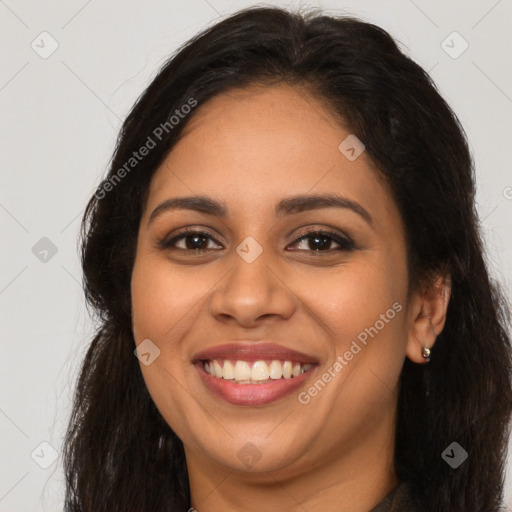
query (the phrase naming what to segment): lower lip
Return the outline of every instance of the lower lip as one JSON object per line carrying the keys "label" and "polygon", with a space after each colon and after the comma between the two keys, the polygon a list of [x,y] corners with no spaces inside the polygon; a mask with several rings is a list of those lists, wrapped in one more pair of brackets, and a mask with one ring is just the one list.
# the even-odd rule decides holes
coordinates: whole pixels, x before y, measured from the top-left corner
{"label": "lower lip", "polygon": [[205,371],[203,365],[204,363],[200,361],[195,365],[203,381],[210,390],[217,396],[234,405],[264,405],[278,400],[296,391],[310,376],[316,368],[315,366],[306,372],[296,377],[288,379],[281,378],[271,382],[263,384],[238,384],[231,380],[213,377]]}

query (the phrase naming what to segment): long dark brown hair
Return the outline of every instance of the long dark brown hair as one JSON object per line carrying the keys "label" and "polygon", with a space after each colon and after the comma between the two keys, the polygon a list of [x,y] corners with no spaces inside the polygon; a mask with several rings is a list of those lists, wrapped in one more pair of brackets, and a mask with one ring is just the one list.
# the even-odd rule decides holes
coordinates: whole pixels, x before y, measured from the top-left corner
{"label": "long dark brown hair", "polygon": [[[451,294],[444,331],[438,336],[429,365],[418,365],[405,358],[400,381],[394,462],[398,478],[407,484],[425,512],[497,512],[501,502],[512,399],[512,353],[507,328],[510,324],[509,308],[497,285],[491,281],[486,265],[475,200],[474,170],[464,130],[426,72],[405,55],[387,32],[377,26],[351,17],[325,16],[321,12],[293,13],[281,9],[256,7],[240,11],[204,31],[182,46],[165,64],[135,104],[122,126],[107,177],[89,201],[82,221],[81,252],[86,299],[99,325],[82,365],[65,442],[66,512],[129,512],[186,511],[190,505],[189,486],[183,444],[158,412],[143,381],[132,334],[130,285],[139,224],[153,173],[171,150],[194,110],[183,105],[201,105],[220,92],[253,84],[294,84],[307,86],[364,144],[378,176],[386,181],[403,218],[406,232],[410,292],[443,272],[451,275]],[[454,441],[469,453],[467,461],[453,470],[440,455]],[[146,156],[127,166],[134,152],[147,143],[149,136],[155,144]],[[179,121],[169,121],[177,109],[182,114]]]}

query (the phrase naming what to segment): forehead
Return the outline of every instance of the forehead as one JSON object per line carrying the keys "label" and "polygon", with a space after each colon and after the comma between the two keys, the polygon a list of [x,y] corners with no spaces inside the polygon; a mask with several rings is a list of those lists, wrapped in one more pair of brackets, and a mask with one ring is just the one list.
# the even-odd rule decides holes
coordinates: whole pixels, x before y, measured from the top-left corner
{"label": "forehead", "polygon": [[388,211],[393,208],[390,195],[364,152],[354,160],[349,160],[339,147],[351,134],[323,101],[306,88],[280,85],[232,90],[215,96],[198,108],[187,122],[179,140],[153,177],[148,204],[149,208],[172,196],[208,194],[225,202],[233,213],[244,214],[259,212],[272,208],[283,195],[331,192],[339,193],[375,208]]}
{"label": "forehead", "polygon": [[325,150],[336,149],[339,143],[338,139],[343,131],[340,122],[336,120],[333,112],[320,97],[314,94],[311,88],[285,85],[270,86],[254,85],[245,89],[233,89],[215,96],[197,109],[186,125],[173,151],[180,151],[183,146],[188,144],[190,138],[211,150],[213,144],[219,144],[231,154],[247,160],[258,154],[258,160],[282,158],[289,162],[316,147],[317,159],[325,158]]}

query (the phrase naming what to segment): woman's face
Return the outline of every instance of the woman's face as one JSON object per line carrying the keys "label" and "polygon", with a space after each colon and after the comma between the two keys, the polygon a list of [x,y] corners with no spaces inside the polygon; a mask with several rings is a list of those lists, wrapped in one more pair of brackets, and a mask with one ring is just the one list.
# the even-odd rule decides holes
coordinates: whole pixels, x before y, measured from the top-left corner
{"label": "woman's face", "polygon": [[[347,472],[391,459],[398,379],[406,352],[410,316],[407,301],[406,250],[401,217],[388,191],[371,168],[363,149],[314,97],[302,89],[282,86],[231,91],[214,98],[195,111],[181,138],[155,174],[141,222],[132,282],[133,328],[137,346],[144,341],[141,367],[149,392],[164,418],[184,443],[190,472],[223,469],[252,473],[253,479],[264,472],[291,476],[338,460],[351,461]],[[192,199],[181,207],[158,207],[167,201],[184,197]]]}

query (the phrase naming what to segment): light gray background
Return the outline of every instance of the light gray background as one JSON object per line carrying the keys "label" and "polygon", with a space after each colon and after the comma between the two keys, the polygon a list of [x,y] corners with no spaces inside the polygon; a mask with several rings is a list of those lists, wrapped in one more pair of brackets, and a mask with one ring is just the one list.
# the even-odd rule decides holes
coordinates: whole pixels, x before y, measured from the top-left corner
{"label": "light gray background", "polygon": [[[0,221],[2,229],[0,300],[2,350],[0,400],[0,512],[53,511],[63,509],[63,481],[60,453],[76,371],[94,330],[83,301],[77,246],[78,227],[84,207],[106,169],[122,119],[169,54],[199,30],[254,1],[197,0],[141,2],[87,0],[54,2],[0,0],[2,62],[0,79],[1,149]],[[461,120],[467,132],[476,163],[478,183],[478,204],[492,274],[511,290],[512,276],[512,176],[510,171],[512,130],[511,106],[512,1],[348,0],[300,3],[360,16],[387,29],[407,47],[410,55],[428,71]],[[467,50],[456,59],[447,54],[441,43],[455,30],[470,44]],[[48,237],[58,250],[43,263],[31,250],[43,236]],[[51,42],[42,32],[46,31],[58,42],[58,49],[45,60],[31,48],[33,40],[39,52],[49,51]],[[509,459],[507,502],[512,508],[512,464]],[[463,41],[451,38],[444,44],[459,50]],[[271,4],[297,6],[297,2],[276,2]],[[60,457],[52,462],[52,446]]]}

